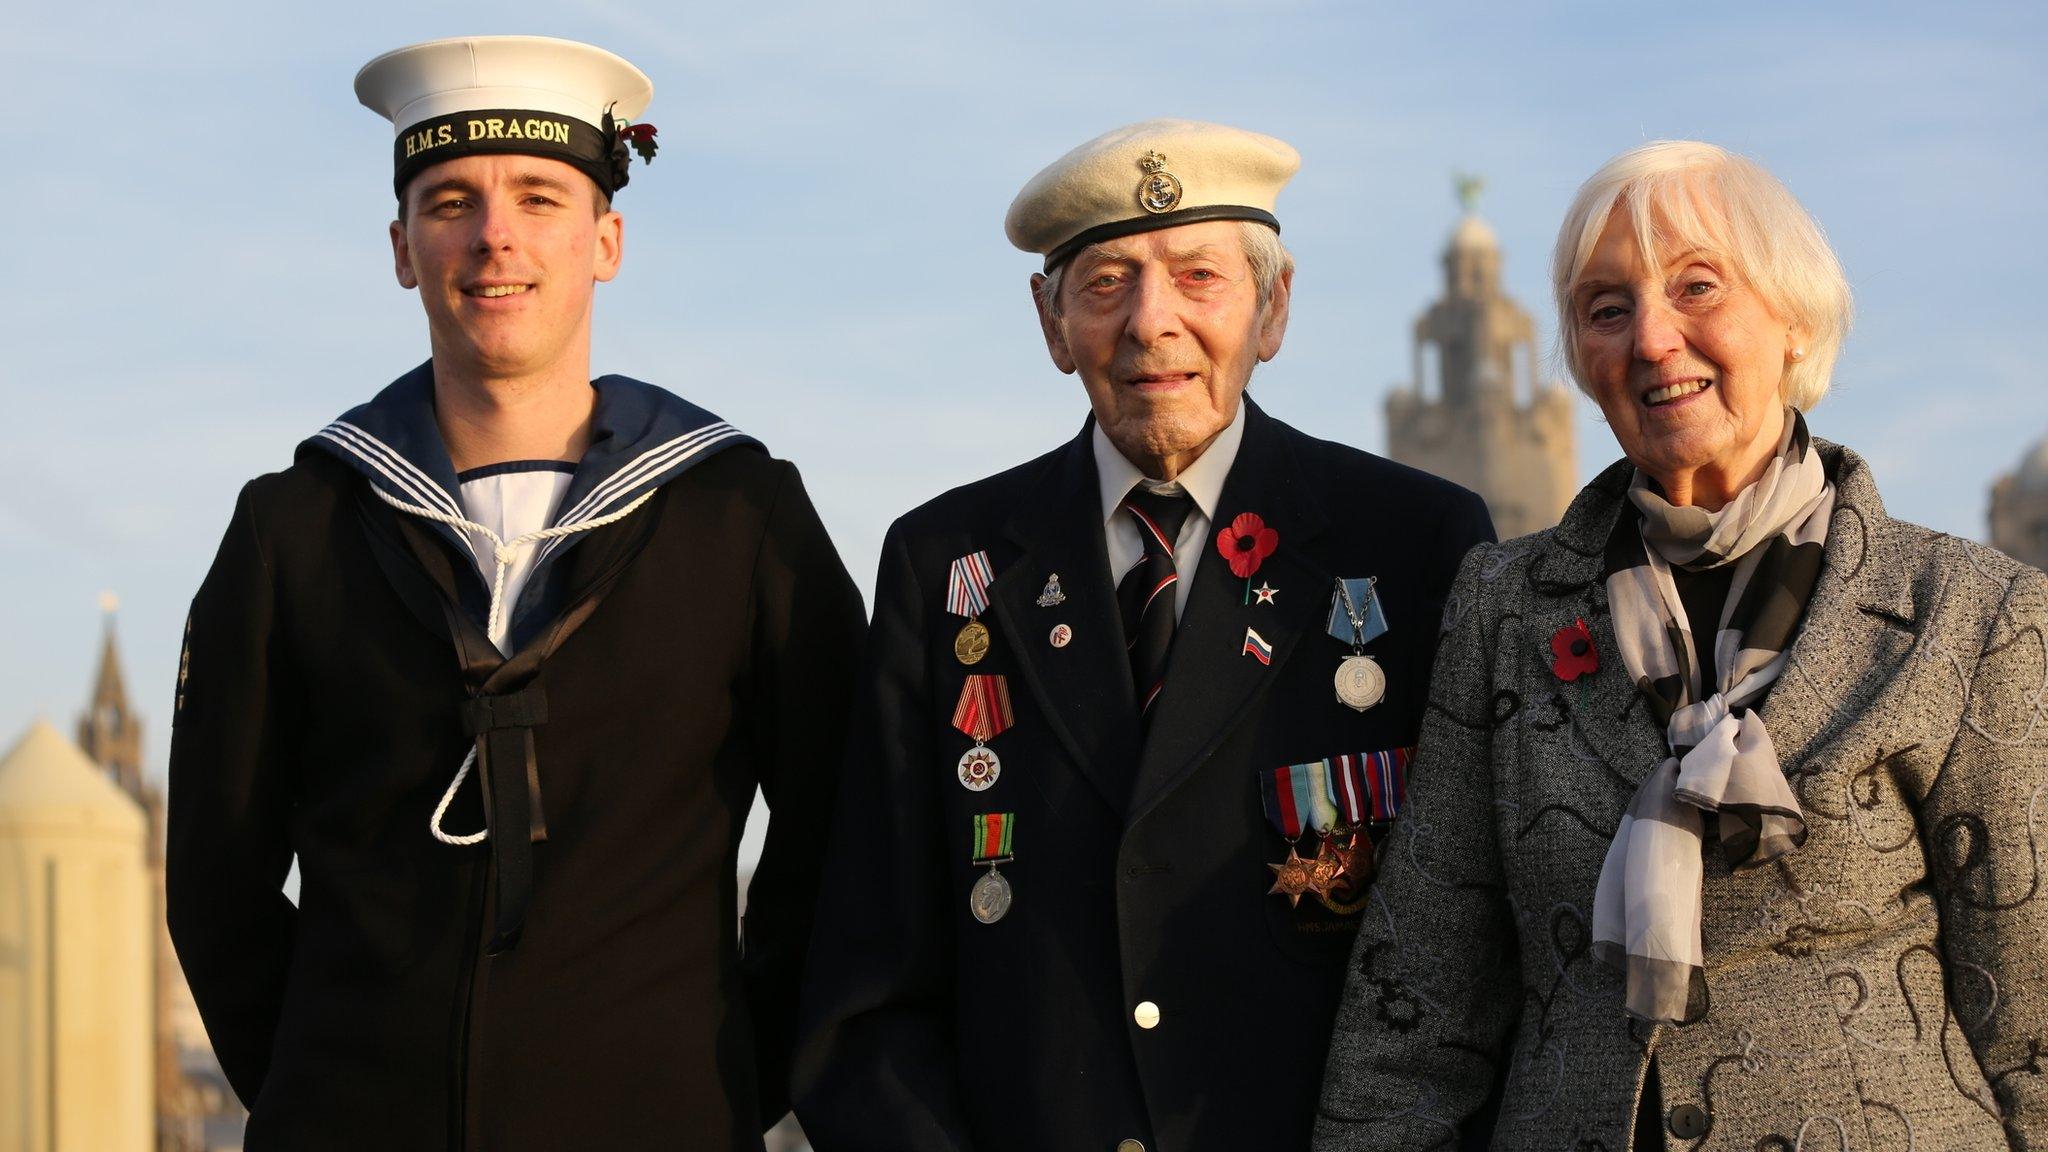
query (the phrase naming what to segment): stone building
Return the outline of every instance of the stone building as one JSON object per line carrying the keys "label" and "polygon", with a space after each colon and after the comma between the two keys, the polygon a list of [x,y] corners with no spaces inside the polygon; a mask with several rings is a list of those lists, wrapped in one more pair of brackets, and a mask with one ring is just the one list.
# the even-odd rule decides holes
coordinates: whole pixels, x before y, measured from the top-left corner
{"label": "stone building", "polygon": [[1466,177],[1457,182],[1464,212],[1443,253],[1445,292],[1415,323],[1411,383],[1394,391],[1386,401],[1388,457],[1468,486],[1485,498],[1502,540],[1555,525],[1578,488],[1570,391],[1541,375],[1534,322],[1501,288],[1501,251],[1493,230],[1475,214],[1480,181]]}
{"label": "stone building", "polygon": [[0,761],[0,1152],[149,1152],[154,1133],[149,872],[146,860],[147,819],[139,806],[55,728],[38,718]]}
{"label": "stone building", "polygon": [[2031,445],[2014,472],[1999,479],[1992,488],[1989,513],[1991,545],[2036,568],[2048,569],[2048,435]]}
{"label": "stone building", "polygon": [[109,594],[101,599],[106,625],[91,699],[77,726],[80,748],[105,776],[140,808],[145,817],[145,847],[150,899],[145,911],[150,925],[147,956],[153,972],[152,1021],[156,1152],[219,1152],[240,1147],[244,1113],[219,1067],[169,938],[165,910],[165,798],[162,790],[143,775],[143,727],[127,696],[114,625],[115,599]]}

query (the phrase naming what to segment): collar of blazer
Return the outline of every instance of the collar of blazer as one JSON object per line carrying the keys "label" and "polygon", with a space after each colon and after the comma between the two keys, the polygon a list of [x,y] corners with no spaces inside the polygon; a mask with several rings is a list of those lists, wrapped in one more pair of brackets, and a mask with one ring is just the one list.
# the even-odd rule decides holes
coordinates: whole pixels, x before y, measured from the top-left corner
{"label": "collar of blazer", "polygon": [[[1786,767],[1797,765],[1856,717],[1850,698],[1858,681],[1891,668],[1843,668],[1837,652],[1882,651],[1881,645],[1863,643],[1865,636],[1891,629],[1917,635],[1919,626],[1911,582],[1915,565],[1893,539],[1893,528],[1866,462],[1850,449],[1815,438],[1836,493],[1836,505],[1825,546],[1823,568],[1782,674],[1770,690],[1760,712]],[[1669,752],[1662,733],[1620,663],[1602,571],[1605,542],[1625,507],[1632,466],[1625,460],[1612,464],[1582,490],[1553,531],[1532,538],[1535,552],[1527,569],[1531,651],[1549,676],[1549,637],[1556,627],[1585,618],[1602,658],[1602,668],[1590,678],[1582,695],[1567,694],[1576,731],[1592,751],[1633,789]]]}
{"label": "collar of blazer", "polygon": [[[1107,804],[1133,823],[1199,765],[1230,732],[1269,686],[1302,635],[1318,633],[1325,604],[1306,592],[1333,582],[1309,546],[1328,522],[1321,498],[1299,469],[1286,427],[1265,414],[1247,395],[1244,437],[1219,501],[1211,532],[1243,512],[1255,512],[1280,533],[1280,548],[1264,562],[1260,575],[1303,592],[1261,609],[1256,626],[1274,650],[1271,668],[1242,655],[1245,622],[1243,585],[1214,546],[1205,546],[1173,644],[1164,691],[1155,706],[1151,739],[1140,749],[1134,695],[1105,551],[1091,438],[1092,422],[1053,459],[1025,493],[1004,531],[1024,551],[990,586],[992,609],[1017,643],[1019,670],[1064,746]],[[1074,628],[1074,640],[1062,650],[1030,641],[1054,619],[1034,602],[1050,572],[1061,572],[1070,589],[1064,617]]]}

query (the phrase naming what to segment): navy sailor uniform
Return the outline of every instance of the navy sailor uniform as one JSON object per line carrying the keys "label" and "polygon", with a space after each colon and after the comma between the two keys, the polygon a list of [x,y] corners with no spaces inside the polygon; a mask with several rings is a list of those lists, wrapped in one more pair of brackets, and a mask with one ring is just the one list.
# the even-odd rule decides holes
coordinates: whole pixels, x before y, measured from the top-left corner
{"label": "navy sailor uniform", "polygon": [[[172,743],[167,884],[171,933],[224,1072],[250,1110],[248,1149],[355,1149],[762,1148],[760,1133],[783,1115],[794,1009],[863,618],[862,606],[793,468],[729,425],[657,388],[615,376],[597,379],[592,441],[561,494],[556,535],[534,541],[517,590],[485,576],[499,567],[489,542],[458,526],[470,512],[433,420],[431,364],[421,366],[302,445],[291,467],[245,487],[214,564],[192,605]],[[741,926],[735,854],[757,786],[773,818]],[[302,878],[296,907],[279,889],[295,856]],[[486,635],[495,598],[505,643]]]}

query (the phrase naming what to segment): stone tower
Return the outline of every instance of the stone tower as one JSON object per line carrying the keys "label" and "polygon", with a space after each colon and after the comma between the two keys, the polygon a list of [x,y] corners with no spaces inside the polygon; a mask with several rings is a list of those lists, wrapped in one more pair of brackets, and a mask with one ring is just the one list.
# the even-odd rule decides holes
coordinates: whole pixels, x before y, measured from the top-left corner
{"label": "stone tower", "polygon": [[145,856],[147,819],[139,805],[54,727],[38,719],[0,759],[0,1152],[150,1152],[154,1132],[149,871]]}
{"label": "stone tower", "polygon": [[105,623],[102,649],[90,704],[78,722],[78,742],[89,758],[104,769],[116,785],[140,804],[149,807],[142,772],[142,737],[140,721],[130,710],[122,677],[114,627],[116,599],[109,593],[101,595]]}
{"label": "stone tower", "polygon": [[1464,212],[1443,254],[1445,293],[1415,322],[1412,384],[1398,388],[1387,398],[1388,457],[1465,485],[1484,497],[1502,540],[1554,526],[1577,490],[1571,394],[1561,385],[1540,377],[1533,319],[1500,289],[1501,252],[1493,230],[1475,214],[1480,180],[1468,177],[1457,181]]}
{"label": "stone tower", "polygon": [[116,637],[114,595],[100,597],[105,623],[100,659],[90,703],[78,721],[79,746],[92,763],[141,809],[148,899],[144,912],[150,926],[148,961],[153,971],[152,990],[155,1149],[159,1152],[198,1152],[209,1147],[207,1128],[215,1114],[229,1114],[239,1124],[239,1108],[209,1078],[221,1078],[170,940],[165,915],[165,797],[162,789],[142,774],[142,720],[128,704]]}
{"label": "stone tower", "polygon": [[2015,471],[1999,479],[1992,489],[1989,515],[1992,545],[2021,561],[2039,568],[2048,569],[2048,437],[2044,437],[2030,448]]}

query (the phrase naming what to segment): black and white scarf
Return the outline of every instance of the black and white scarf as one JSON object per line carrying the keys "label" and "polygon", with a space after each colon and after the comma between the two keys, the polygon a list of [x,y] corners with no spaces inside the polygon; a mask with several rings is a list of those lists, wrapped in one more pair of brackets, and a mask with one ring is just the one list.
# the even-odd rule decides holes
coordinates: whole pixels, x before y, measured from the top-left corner
{"label": "black and white scarf", "polygon": [[[1606,583],[1621,660],[1665,729],[1670,755],[1640,785],[1609,847],[1594,896],[1593,954],[1626,973],[1626,1009],[1639,1019],[1676,1022],[1684,1019],[1692,983],[1702,964],[1702,843],[1707,815],[1714,814],[1724,855],[1732,866],[1769,862],[1797,848],[1806,838],[1805,822],[1757,709],[1779,673],[1820,572],[1834,495],[1800,413],[1788,409],[1785,434],[1766,472],[1718,512],[1670,505],[1638,470],[1628,496],[1641,517],[1623,515],[1609,544]],[[1711,633],[1716,683],[1703,686],[1695,638],[1672,576],[1672,566],[1699,570],[1735,565],[1718,628]]]}

